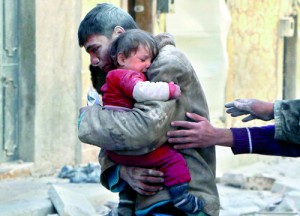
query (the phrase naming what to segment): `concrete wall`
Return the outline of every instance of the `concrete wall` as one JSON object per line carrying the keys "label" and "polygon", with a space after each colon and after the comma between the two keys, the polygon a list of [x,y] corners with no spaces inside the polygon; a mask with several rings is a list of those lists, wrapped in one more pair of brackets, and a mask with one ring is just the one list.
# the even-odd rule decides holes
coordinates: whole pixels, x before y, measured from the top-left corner
{"label": "concrete wall", "polygon": [[21,45],[21,68],[20,72],[21,76],[21,105],[20,150],[20,159],[26,161],[34,162],[36,171],[49,172],[66,164],[74,164],[80,162],[81,158],[81,148],[77,136],[77,122],[78,110],[80,106],[81,88],[81,62],[80,51],[77,41],[77,31],[80,18],[80,13],[81,1],[76,1],[54,0],[50,1],[44,0],[28,1],[21,5],[22,18]]}

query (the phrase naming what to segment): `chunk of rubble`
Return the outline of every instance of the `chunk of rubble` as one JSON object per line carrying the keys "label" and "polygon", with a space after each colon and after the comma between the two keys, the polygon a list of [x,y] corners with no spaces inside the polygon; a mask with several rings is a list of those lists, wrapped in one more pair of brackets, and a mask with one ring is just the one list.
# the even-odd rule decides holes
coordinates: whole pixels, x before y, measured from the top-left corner
{"label": "chunk of rubble", "polygon": [[220,184],[218,187],[220,192],[221,204],[222,209],[220,215],[225,216],[232,214],[232,216],[237,215],[273,216],[296,216],[300,215],[300,168],[300,159],[280,158],[273,161],[264,163],[258,163],[236,169],[224,174],[219,180]]}
{"label": "chunk of rubble", "polygon": [[96,211],[92,204],[90,203],[84,195],[75,192],[64,188],[62,186],[56,185],[52,185],[48,192],[50,199],[53,204],[59,215],[64,216],[92,216],[99,215]]}

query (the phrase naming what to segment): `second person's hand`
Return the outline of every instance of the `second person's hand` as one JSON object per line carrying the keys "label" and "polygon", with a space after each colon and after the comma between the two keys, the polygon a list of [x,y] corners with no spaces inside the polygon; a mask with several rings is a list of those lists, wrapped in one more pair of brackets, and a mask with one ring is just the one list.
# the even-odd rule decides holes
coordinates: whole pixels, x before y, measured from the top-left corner
{"label": "second person's hand", "polygon": [[188,117],[196,122],[184,121],[174,121],[170,124],[175,127],[180,127],[180,129],[174,131],[170,131],[167,133],[168,137],[168,142],[175,145],[174,146],[175,149],[196,148],[202,148],[211,146],[215,144],[216,137],[217,131],[210,123],[207,119],[197,114],[191,113],[187,113],[187,117]]}
{"label": "second person's hand", "polygon": [[252,120],[254,119],[258,119],[266,121],[272,120],[274,117],[274,108],[273,110],[274,104],[271,102],[267,102],[255,99],[237,99],[233,101],[225,104],[225,107],[228,109],[225,111],[233,117],[235,117],[243,115],[249,115],[242,119],[243,122],[247,122]]}

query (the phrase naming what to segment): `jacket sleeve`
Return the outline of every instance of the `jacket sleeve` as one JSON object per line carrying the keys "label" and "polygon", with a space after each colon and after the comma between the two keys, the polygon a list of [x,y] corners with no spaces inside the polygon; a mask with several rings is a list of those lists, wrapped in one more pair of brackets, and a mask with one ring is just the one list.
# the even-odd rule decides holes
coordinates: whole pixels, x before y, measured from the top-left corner
{"label": "jacket sleeve", "polygon": [[147,81],[143,82],[138,82],[135,86],[133,92],[133,97],[136,101],[141,102],[153,100],[157,100],[164,101],[168,100],[170,95],[170,91],[169,84],[165,82],[152,82]]}
{"label": "jacket sleeve", "polygon": [[[135,87],[137,83],[146,81],[146,77],[143,73],[130,70],[120,69],[116,70],[114,70],[114,77],[118,77],[118,81],[116,82],[114,82],[123,93],[124,94],[128,97],[130,98],[134,98],[133,96],[133,92]],[[121,76],[119,75],[121,72]]]}
{"label": "jacket sleeve", "polygon": [[300,144],[290,143],[285,141],[279,140],[274,139],[275,129],[275,125],[269,125],[267,126],[258,127],[242,128],[231,128],[232,133],[234,138],[234,147],[232,147],[232,151],[235,155],[238,154],[258,154],[274,156],[298,157],[300,156]]}
{"label": "jacket sleeve", "polygon": [[170,129],[170,121],[174,118],[175,108],[175,100],[163,102],[157,101],[151,101],[143,103],[136,103],[132,111],[127,112],[123,112],[105,109],[100,106],[94,106],[86,107],[84,113],[81,114],[78,129],[78,138],[84,143],[91,144],[107,150],[116,151],[120,150],[124,154],[144,154],[149,152],[166,142],[167,138],[166,134]]}
{"label": "jacket sleeve", "polygon": [[289,142],[300,144],[300,100],[283,100],[281,101],[275,101],[274,107],[275,129],[275,139],[283,140]]}

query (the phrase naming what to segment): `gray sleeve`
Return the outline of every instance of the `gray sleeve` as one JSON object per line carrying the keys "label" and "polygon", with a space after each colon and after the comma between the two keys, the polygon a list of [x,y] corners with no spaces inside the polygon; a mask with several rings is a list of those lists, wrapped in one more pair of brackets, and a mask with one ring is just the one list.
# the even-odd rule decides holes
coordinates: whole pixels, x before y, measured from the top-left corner
{"label": "gray sleeve", "polygon": [[281,101],[275,101],[274,106],[275,129],[275,139],[283,140],[286,141],[300,144],[300,100],[283,100]]}
{"label": "gray sleeve", "polygon": [[87,107],[80,119],[80,122],[78,128],[78,138],[84,143],[95,145],[106,150],[117,151],[122,151],[122,154],[144,154],[149,152],[166,142],[167,138],[166,134],[170,129],[170,123],[173,118],[174,120],[175,110],[175,100],[174,100],[164,102],[158,101],[152,101],[141,103],[136,103],[132,111],[121,111],[107,110],[100,106],[95,106]]}

